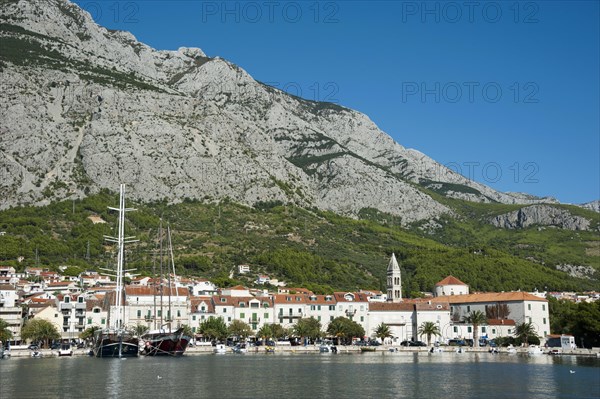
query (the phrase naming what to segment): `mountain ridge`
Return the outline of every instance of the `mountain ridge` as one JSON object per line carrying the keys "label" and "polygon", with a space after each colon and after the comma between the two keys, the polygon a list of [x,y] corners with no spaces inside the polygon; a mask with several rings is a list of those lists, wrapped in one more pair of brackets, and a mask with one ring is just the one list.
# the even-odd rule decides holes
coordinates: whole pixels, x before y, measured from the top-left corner
{"label": "mountain ridge", "polygon": [[[249,205],[262,201],[282,201],[356,216],[363,208],[373,208],[402,217],[402,225],[453,214],[453,210],[428,194],[433,191],[446,197],[478,202],[494,202],[514,204],[557,203],[554,199],[502,193],[463,177],[416,150],[404,148],[376,126],[366,115],[338,105],[301,99],[255,81],[245,70],[219,57],[208,58],[200,49],[182,47],[177,51],[155,50],[137,41],[132,34],[99,27],[85,11],[65,0],[2,1],[2,40],[10,45],[0,53],[7,99],[0,109],[2,137],[0,167],[5,178],[2,188],[7,195],[0,208],[30,203],[42,205],[65,198],[79,198],[123,182],[129,184],[134,198],[149,201],[165,199],[176,203],[186,198],[210,200],[228,198]],[[11,51],[11,46],[28,49],[23,56]]]}

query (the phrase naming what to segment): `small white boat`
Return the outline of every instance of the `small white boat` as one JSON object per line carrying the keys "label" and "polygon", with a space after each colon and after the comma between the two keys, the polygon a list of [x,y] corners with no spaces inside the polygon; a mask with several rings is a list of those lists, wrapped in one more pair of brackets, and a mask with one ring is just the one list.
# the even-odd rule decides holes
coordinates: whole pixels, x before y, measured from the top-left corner
{"label": "small white boat", "polygon": [[543,354],[543,352],[542,348],[536,345],[530,345],[527,351],[530,356],[534,356]]}
{"label": "small white boat", "polygon": [[73,355],[73,351],[70,344],[62,344],[61,347],[58,352],[58,356],[71,356]]}
{"label": "small white boat", "polygon": [[443,352],[442,348],[438,347],[431,347],[429,351],[429,353],[433,354],[436,353],[441,353]]}
{"label": "small white boat", "polygon": [[321,345],[319,348],[319,352],[322,353],[337,353],[337,347],[333,345]]}
{"label": "small white boat", "polygon": [[213,351],[216,354],[226,354],[227,352],[227,347],[223,344],[216,344],[216,345]]}
{"label": "small white boat", "polygon": [[243,344],[238,344],[232,348],[233,352],[238,354],[242,354],[247,353],[247,348],[245,343],[241,343]]}
{"label": "small white boat", "polygon": [[462,347],[458,347],[460,348],[457,348],[455,352],[458,354],[461,354],[465,352],[465,351]]}
{"label": "small white boat", "polygon": [[34,358],[41,358],[43,356],[42,353],[36,350],[35,350],[31,352],[31,357]]}
{"label": "small white boat", "polygon": [[511,344],[507,347],[507,353],[510,354],[516,354],[517,352],[516,348]]}

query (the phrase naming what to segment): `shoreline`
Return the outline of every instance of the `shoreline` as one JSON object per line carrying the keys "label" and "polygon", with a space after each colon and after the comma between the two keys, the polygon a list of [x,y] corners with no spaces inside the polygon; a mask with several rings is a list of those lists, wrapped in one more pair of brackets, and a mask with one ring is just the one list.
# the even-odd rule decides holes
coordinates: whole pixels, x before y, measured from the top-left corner
{"label": "shoreline", "polygon": [[[424,347],[406,347],[385,345],[375,347],[375,351],[369,351],[364,353],[379,353],[383,355],[392,355],[400,353],[429,353],[430,348]],[[280,353],[291,354],[320,354],[319,345],[310,345],[308,346],[276,346],[274,354]],[[600,348],[587,349],[583,348],[566,351],[559,350],[550,356],[569,356],[592,357],[600,357]],[[197,356],[214,354],[214,346],[196,346],[188,348],[183,356]],[[337,346],[338,354],[359,354],[363,353],[360,346],[341,346]],[[31,358],[32,351],[28,349],[15,349],[10,351],[6,351],[11,357],[20,358]],[[59,357],[57,350],[41,349],[42,358],[46,358]],[[488,348],[467,348],[463,347],[463,353],[490,353]],[[266,354],[265,347],[252,347],[246,354],[250,355],[255,354]],[[89,356],[89,348],[83,349],[73,349],[73,356]],[[442,353],[454,353],[458,347],[453,347],[445,346],[440,348]],[[527,354],[528,348],[522,347],[518,347],[516,354]],[[499,348],[497,354],[504,355],[510,354],[506,348]],[[551,348],[544,351],[543,355],[550,355],[549,352],[555,348]],[[231,350],[225,354],[234,354]]]}

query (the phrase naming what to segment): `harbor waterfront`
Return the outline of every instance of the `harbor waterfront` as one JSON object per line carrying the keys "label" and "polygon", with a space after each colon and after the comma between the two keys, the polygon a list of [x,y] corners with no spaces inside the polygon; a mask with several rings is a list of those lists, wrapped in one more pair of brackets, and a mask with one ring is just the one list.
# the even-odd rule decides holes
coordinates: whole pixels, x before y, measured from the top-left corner
{"label": "harbor waterfront", "polygon": [[272,354],[184,356],[178,359],[147,357],[119,359],[97,359],[86,357],[29,359],[17,357],[0,361],[1,397],[13,398],[61,397],[113,398],[181,397],[185,396],[216,398],[259,397],[268,398],[292,396],[301,398],[392,397],[425,398],[597,398],[600,394],[600,359],[592,357],[558,356],[494,355],[483,352],[452,353],[400,352],[382,351],[357,355],[336,354],[311,354],[284,352]]}

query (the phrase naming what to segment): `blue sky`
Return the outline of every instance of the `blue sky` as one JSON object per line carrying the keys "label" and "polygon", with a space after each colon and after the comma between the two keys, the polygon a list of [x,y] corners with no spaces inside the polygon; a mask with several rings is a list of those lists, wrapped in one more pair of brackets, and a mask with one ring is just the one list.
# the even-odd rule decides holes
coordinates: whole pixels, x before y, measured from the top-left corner
{"label": "blue sky", "polygon": [[199,47],[210,56],[220,56],[243,67],[256,79],[310,99],[333,101],[365,113],[383,130],[404,146],[417,149],[469,177],[503,191],[520,191],[542,196],[553,196],[564,202],[579,203],[600,198],[600,10],[598,1],[469,2],[373,1],[87,1],[76,2],[89,11],[99,24],[114,29],[129,30],[140,40],[157,49],[176,49],[181,46]]}

